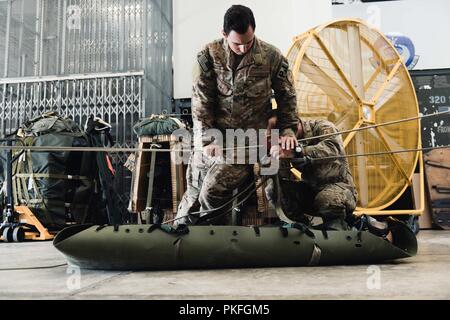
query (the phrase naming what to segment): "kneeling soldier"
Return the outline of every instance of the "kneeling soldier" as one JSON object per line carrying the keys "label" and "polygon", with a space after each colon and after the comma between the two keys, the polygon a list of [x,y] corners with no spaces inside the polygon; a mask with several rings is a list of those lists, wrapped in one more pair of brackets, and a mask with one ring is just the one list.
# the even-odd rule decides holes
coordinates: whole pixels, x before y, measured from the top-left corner
{"label": "kneeling soldier", "polygon": [[[280,198],[281,206],[288,218],[303,223],[310,223],[304,214],[323,218],[323,227],[327,229],[344,230],[348,228],[346,220],[350,218],[357,202],[357,193],[347,160],[345,154],[342,138],[340,134],[320,138],[320,136],[339,132],[333,123],[325,120],[298,120],[297,139],[308,139],[295,150],[282,150],[277,146],[271,147],[271,156],[280,160],[280,170],[278,176],[281,192]],[[274,201],[274,185],[269,183],[266,189],[266,194],[270,201]],[[301,180],[295,178],[291,170],[293,168],[301,172]],[[309,139],[313,137],[319,137],[316,139]],[[319,160],[327,157],[331,158]]]}

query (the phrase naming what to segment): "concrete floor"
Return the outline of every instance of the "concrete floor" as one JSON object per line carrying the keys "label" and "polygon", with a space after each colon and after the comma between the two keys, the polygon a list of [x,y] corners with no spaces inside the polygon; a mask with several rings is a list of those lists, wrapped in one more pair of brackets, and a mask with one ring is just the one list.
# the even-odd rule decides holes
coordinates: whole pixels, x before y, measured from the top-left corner
{"label": "concrete floor", "polygon": [[64,264],[65,260],[53,247],[51,242],[19,243],[21,244],[0,243],[0,299],[450,299],[450,231],[430,231],[424,230],[419,233],[419,251],[417,256],[389,264],[374,266],[342,266],[320,267],[241,269],[194,271],[142,272],[108,272],[83,270],[79,273],[64,265],[52,268],[34,269],[23,269],[30,267],[44,267]]}

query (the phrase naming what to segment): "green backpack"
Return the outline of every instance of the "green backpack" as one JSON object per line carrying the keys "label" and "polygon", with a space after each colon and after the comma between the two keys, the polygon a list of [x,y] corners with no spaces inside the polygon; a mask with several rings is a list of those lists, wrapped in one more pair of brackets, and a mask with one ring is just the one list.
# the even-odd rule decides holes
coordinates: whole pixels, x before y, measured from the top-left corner
{"label": "green backpack", "polygon": [[145,119],[134,125],[133,130],[138,137],[145,136],[168,135],[172,134],[176,130],[181,128],[185,128],[185,126],[179,119],[167,116],[168,115],[156,115],[152,114],[151,116]]}
{"label": "green backpack", "polygon": [[[98,189],[96,181],[98,174],[94,152],[66,151],[35,151],[26,150],[14,152],[18,159],[13,164],[13,193],[15,206],[20,205],[28,206],[45,227],[51,230],[57,230],[74,223],[106,223],[105,209],[98,206],[102,206],[101,193]],[[89,139],[77,124],[70,119],[63,118],[54,112],[49,112],[24,123],[18,130],[16,134],[21,144],[27,146],[66,147],[89,147]]]}

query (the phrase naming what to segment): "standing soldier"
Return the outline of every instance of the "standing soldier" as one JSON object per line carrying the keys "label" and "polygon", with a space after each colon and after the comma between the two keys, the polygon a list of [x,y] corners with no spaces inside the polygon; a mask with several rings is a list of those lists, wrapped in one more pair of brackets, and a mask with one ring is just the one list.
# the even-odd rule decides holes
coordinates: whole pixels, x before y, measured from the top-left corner
{"label": "standing soldier", "polygon": [[[324,223],[323,228],[337,230],[345,230],[349,227],[346,221],[350,219],[357,202],[357,193],[345,154],[342,138],[340,134],[314,139],[310,138],[331,134],[339,132],[333,123],[325,120],[299,120],[296,137],[300,139],[308,138],[303,145],[299,145],[295,151],[280,150],[277,146],[271,148],[272,157],[281,159],[279,176],[281,208],[291,220],[308,224],[305,214],[321,217]],[[266,189],[266,194],[271,203],[277,202],[274,185],[270,183]],[[291,171],[291,165],[301,172],[301,181],[295,178]],[[329,159],[319,159],[329,157]]]}
{"label": "standing soldier", "polygon": [[[212,159],[222,154],[221,148],[205,135],[207,129],[217,129],[224,135],[226,129],[258,130],[265,129],[272,112],[271,99],[273,94],[278,106],[281,149],[292,150],[297,144],[294,131],[298,120],[296,114],[296,97],[292,76],[287,59],[273,46],[255,37],[255,21],[252,11],[245,6],[233,5],[224,15],[223,38],[209,44],[198,54],[194,72],[192,107],[195,147],[200,146],[203,152],[193,152],[187,173],[188,188],[179,206],[176,223],[194,223],[195,217],[189,215],[193,210],[210,210],[221,206],[232,198],[232,191],[244,183],[248,178],[252,168],[249,164],[238,164],[220,163]],[[227,223],[223,220],[214,222],[220,224]]]}

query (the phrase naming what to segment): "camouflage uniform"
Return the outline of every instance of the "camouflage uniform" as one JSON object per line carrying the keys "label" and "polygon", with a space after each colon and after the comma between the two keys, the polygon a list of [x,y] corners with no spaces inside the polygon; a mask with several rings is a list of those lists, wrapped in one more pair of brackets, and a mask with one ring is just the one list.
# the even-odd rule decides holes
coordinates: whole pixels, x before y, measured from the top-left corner
{"label": "camouflage uniform", "polygon": [[[280,117],[279,127],[282,135],[295,136],[294,129],[298,120],[296,116],[296,97],[292,75],[287,60],[278,49],[256,38],[250,51],[245,54],[239,64],[236,63],[236,57],[229,47],[225,39],[217,40],[209,44],[198,54],[194,72],[194,81],[192,101],[192,109],[194,129],[194,139],[197,146],[205,146],[212,142],[205,135],[205,129],[219,129],[225,138],[225,129],[265,129],[272,113],[271,98],[273,93],[278,105],[278,113]],[[205,164],[195,153],[191,158],[187,174],[188,188],[178,209],[177,217],[182,217],[193,211],[196,204],[203,210],[216,208],[231,198],[232,191],[247,180],[252,169],[250,165],[210,163]],[[179,222],[190,222],[189,219],[180,219]]]}
{"label": "camouflage uniform", "polygon": [[[302,180],[295,182],[289,169],[291,162],[285,158],[279,166],[288,170],[280,170],[279,178],[282,193],[281,200],[282,207],[288,217],[295,221],[306,222],[304,214],[322,217],[325,223],[343,220],[356,208],[357,194],[348,163],[347,158],[340,158],[314,162],[305,166],[299,167],[293,164],[294,167],[302,172]],[[341,135],[334,135],[327,138],[308,140],[303,144],[304,155],[314,159],[336,156],[345,155],[345,152]],[[303,126],[304,134],[303,138],[307,138],[337,132],[336,128],[331,122],[324,120],[300,120]],[[271,190],[266,190],[269,196]]]}

